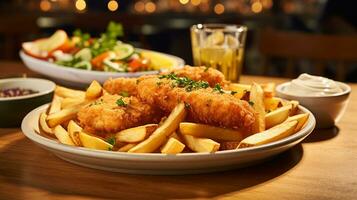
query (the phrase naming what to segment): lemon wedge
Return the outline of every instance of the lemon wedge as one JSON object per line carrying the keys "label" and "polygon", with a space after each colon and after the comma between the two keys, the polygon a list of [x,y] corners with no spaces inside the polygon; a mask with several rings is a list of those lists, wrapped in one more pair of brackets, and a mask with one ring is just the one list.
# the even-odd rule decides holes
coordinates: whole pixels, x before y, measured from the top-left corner
{"label": "lemon wedge", "polygon": [[141,54],[144,58],[146,58],[150,60],[150,68],[155,69],[153,70],[167,69],[171,69],[174,67],[175,63],[175,61],[171,58],[162,54],[149,51],[142,51]]}

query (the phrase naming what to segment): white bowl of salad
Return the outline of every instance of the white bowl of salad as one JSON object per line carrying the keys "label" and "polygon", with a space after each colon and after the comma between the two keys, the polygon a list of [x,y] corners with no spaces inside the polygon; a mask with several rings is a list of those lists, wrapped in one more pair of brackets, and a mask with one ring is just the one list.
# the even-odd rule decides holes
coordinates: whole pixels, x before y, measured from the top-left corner
{"label": "white bowl of salad", "polygon": [[20,53],[21,58],[28,68],[32,70],[56,80],[63,84],[75,86],[82,86],[91,83],[94,79],[102,83],[109,78],[124,77],[136,77],[148,74],[155,74],[161,71],[182,67],[184,64],[184,60],[176,56],[148,50],[135,48],[130,44],[118,40],[123,34],[122,25],[111,22],[108,26],[107,31],[98,38],[93,38],[87,33],[83,33],[79,30],[75,31],[72,37],[69,37],[65,31],[61,30],[57,30],[51,37],[23,43]]}

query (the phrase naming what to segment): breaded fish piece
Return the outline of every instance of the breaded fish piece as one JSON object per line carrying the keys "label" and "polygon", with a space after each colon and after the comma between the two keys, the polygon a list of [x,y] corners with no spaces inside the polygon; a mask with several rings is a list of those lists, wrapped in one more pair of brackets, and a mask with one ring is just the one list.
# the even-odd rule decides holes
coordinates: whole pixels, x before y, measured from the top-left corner
{"label": "breaded fish piece", "polygon": [[120,94],[124,92],[126,92],[131,96],[136,96],[137,94],[137,81],[139,81],[135,78],[121,78],[113,79],[111,78],[106,81],[105,82],[103,86],[105,90],[111,94]]}
{"label": "breaded fish piece", "polygon": [[117,95],[110,95],[108,94],[103,96],[91,104],[83,108],[78,112],[77,116],[80,123],[85,130],[90,132],[101,133],[114,133],[125,129],[142,125],[149,123],[153,123],[158,122],[161,118],[160,112],[149,105],[141,101],[135,97],[124,97]]}
{"label": "breaded fish piece", "polygon": [[208,68],[203,66],[199,67],[194,67],[186,65],[186,66],[181,69],[177,69],[170,72],[168,73],[173,73],[180,77],[187,77],[195,81],[204,81],[208,82],[211,87],[213,87],[217,84],[219,84],[222,86],[228,83],[228,81],[226,81],[224,76],[221,72],[217,70],[212,68]]}
{"label": "breaded fish piece", "polygon": [[181,80],[173,80],[169,78],[155,77],[151,77],[143,80],[138,83],[138,97],[143,101],[153,106],[157,106],[164,111],[169,112],[180,102],[186,102],[189,112],[189,118],[195,122],[236,129],[243,129],[250,133],[252,132],[252,128],[254,123],[256,114],[252,107],[245,101],[237,99],[232,95],[226,94],[221,91],[210,88],[203,84],[200,89],[199,83],[195,83],[198,87],[193,89],[188,86],[184,86],[184,84],[177,84],[183,81]]}
{"label": "breaded fish piece", "polygon": [[[180,77],[186,77],[191,79],[195,81],[206,81],[212,87],[219,83],[222,87],[229,82],[224,79],[224,75],[219,71],[215,69],[203,67],[196,67],[186,66],[181,69],[170,71],[163,74],[173,73]],[[121,94],[122,92],[126,92],[133,96],[137,95],[137,87],[139,82],[147,78],[156,77],[154,74],[149,76],[143,76],[139,78],[121,78],[111,79],[107,80],[104,84],[104,89],[111,94]]]}

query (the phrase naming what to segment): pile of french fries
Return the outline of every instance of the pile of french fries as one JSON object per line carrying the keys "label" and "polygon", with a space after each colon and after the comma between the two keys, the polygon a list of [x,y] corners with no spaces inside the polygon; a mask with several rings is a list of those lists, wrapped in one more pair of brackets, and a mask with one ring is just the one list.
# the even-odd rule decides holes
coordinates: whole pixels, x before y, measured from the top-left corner
{"label": "pile of french fries", "polygon": [[306,113],[302,114],[298,114],[298,107],[299,103],[296,101],[289,101],[276,97],[274,93],[275,87],[275,83],[262,84],[262,85],[254,83],[250,85],[244,84],[230,84],[228,90],[237,92],[234,95],[237,99],[247,100],[257,113],[254,128],[254,134],[248,136],[242,131],[189,122],[185,122],[187,111],[184,103],[179,103],[165,119],[160,124],[148,124],[141,126],[131,128],[115,133],[108,134],[105,136],[86,132],[76,121],[77,113],[83,106],[86,106],[107,93],[98,82],[93,81],[86,91],[75,90],[59,86],[57,86],[53,100],[47,111],[42,113],[39,118],[39,122],[40,132],[58,139],[59,142],[67,145],[83,147],[100,150],[106,150],[133,153],[152,153],[175,154],[189,152],[215,152],[221,150],[227,150],[257,146],[276,141],[293,134],[299,131],[304,126],[310,116]]}

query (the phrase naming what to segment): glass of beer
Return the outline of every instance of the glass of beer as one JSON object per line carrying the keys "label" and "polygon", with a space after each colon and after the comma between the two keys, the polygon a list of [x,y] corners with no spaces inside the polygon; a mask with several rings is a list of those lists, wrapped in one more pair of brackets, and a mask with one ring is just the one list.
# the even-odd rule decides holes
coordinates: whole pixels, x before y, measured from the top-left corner
{"label": "glass of beer", "polygon": [[234,82],[238,82],[241,73],[243,61],[245,41],[246,39],[247,27],[239,25],[219,24],[199,24],[191,26],[191,37],[192,49],[194,65],[199,66],[211,67],[220,71],[224,74],[227,80]]}

